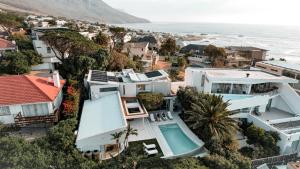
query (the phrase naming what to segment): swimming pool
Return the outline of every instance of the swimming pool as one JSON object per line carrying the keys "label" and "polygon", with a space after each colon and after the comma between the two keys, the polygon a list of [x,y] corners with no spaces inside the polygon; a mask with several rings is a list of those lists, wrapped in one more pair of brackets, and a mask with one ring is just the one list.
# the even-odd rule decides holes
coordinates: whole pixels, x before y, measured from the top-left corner
{"label": "swimming pool", "polygon": [[223,99],[224,101],[235,100],[239,100],[254,97],[250,95],[245,95],[231,94],[223,94],[222,97],[223,95]]}
{"label": "swimming pool", "polygon": [[165,125],[160,125],[159,128],[165,139],[172,151],[174,155],[177,155],[187,153],[192,151],[199,147],[199,146],[194,143],[191,139],[186,136],[186,135],[177,124],[169,124]]}

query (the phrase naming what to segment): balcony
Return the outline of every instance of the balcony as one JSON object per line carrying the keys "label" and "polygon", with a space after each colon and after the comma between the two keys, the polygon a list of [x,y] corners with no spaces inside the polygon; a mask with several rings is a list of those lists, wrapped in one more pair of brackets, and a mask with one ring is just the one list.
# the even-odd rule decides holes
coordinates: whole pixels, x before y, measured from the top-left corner
{"label": "balcony", "polygon": [[23,127],[34,124],[41,123],[45,123],[52,124],[58,121],[59,117],[59,110],[56,110],[53,114],[44,116],[40,116],[26,117],[22,116],[21,112],[17,114],[15,118],[14,117],[15,125],[19,127]]}

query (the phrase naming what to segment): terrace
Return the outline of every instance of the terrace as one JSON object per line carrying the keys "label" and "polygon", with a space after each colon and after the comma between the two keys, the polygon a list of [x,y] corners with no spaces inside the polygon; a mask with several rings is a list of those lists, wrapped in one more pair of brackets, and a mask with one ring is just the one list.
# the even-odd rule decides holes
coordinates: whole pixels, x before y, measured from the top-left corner
{"label": "terrace", "polygon": [[274,120],[290,118],[294,117],[296,116],[288,112],[281,110],[280,110],[276,108],[271,108],[270,110],[263,113],[259,113],[259,114],[253,112],[252,114],[256,115],[256,116],[265,121],[270,121]]}
{"label": "terrace", "polygon": [[148,117],[149,115],[147,111],[143,105],[141,104],[140,103],[137,98],[133,97],[123,97],[122,100],[122,105],[124,109],[124,113],[127,120],[132,119],[136,119]]}

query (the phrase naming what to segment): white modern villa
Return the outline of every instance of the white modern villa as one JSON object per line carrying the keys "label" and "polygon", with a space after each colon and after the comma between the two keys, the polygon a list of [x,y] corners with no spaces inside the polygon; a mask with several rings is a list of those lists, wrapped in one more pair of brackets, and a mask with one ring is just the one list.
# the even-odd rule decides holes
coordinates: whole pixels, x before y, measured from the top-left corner
{"label": "white modern villa", "polygon": [[[113,139],[112,134],[125,130],[129,124],[133,128],[138,129],[138,136],[129,136],[129,142],[156,139],[164,155],[164,158],[171,158],[184,156],[188,155],[193,156],[202,156],[206,154],[203,147],[204,143],[196,136],[192,132],[173,110],[173,105],[175,98],[175,93],[171,90],[179,85],[173,86],[166,72],[161,70],[145,73],[136,73],[131,69],[127,69],[120,72],[106,72],[95,70],[91,70],[87,76],[85,84],[90,94],[90,99],[84,102],[81,118],[77,134],[76,145],[78,149],[84,153],[98,152],[101,160],[109,159],[112,156],[118,155],[124,148],[124,135],[120,139],[120,147],[116,144],[116,140]],[[166,110],[152,112],[148,112],[143,105],[137,98],[137,94],[141,92],[163,93],[166,104]],[[167,112],[168,111],[168,118],[160,120],[154,119],[154,114]],[[178,138],[174,140],[174,135]]]}
{"label": "white modern villa", "polygon": [[298,83],[298,80],[282,76],[275,75],[253,68],[254,70],[222,69],[187,68],[185,74],[186,86],[195,87],[199,92],[203,92],[223,95],[224,100],[230,103],[229,109],[235,113],[232,117],[238,119],[243,119],[253,123],[255,125],[268,131],[275,131],[279,133],[281,139],[278,145],[281,149],[281,154],[286,154],[295,153],[300,151],[300,97],[290,85]]}

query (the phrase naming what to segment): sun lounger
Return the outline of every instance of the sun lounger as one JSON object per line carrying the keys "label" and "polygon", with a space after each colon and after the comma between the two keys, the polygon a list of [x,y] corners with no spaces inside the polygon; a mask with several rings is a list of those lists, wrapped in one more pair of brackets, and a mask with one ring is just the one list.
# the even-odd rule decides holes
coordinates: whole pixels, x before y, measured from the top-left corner
{"label": "sun lounger", "polygon": [[149,150],[145,148],[144,150],[146,155],[148,156],[153,155],[154,155],[158,154],[158,150],[155,149]]}
{"label": "sun lounger", "polygon": [[156,117],[157,121],[161,121],[161,117],[160,113],[156,113]]}
{"label": "sun lounger", "polygon": [[173,117],[170,111],[168,111],[167,115],[170,120],[173,120]]}
{"label": "sun lounger", "polygon": [[147,145],[146,143],[143,143],[144,148],[148,149],[152,149],[156,148],[156,145],[155,144],[151,144]]}
{"label": "sun lounger", "polygon": [[150,118],[151,122],[155,122],[156,121],[154,117],[154,116],[153,112],[151,115],[150,113]]}
{"label": "sun lounger", "polygon": [[167,120],[166,114],[163,112],[161,114],[162,119],[165,121]]}

